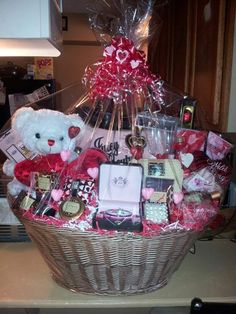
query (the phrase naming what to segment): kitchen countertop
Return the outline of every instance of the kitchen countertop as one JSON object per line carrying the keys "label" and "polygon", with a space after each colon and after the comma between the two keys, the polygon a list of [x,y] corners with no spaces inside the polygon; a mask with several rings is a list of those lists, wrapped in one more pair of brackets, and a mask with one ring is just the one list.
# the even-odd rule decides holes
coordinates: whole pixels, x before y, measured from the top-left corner
{"label": "kitchen countertop", "polygon": [[18,308],[116,308],[178,306],[189,306],[192,298],[199,297],[208,302],[228,302],[236,303],[236,243],[232,242],[228,239],[217,239],[210,241],[196,241],[196,254],[188,253],[180,267],[174,274],[167,285],[159,290],[151,293],[128,296],[103,296],[89,295],[71,292],[59,286],[51,279],[49,271],[40,254],[36,247],[31,243],[0,243],[0,308],[12,307]]}

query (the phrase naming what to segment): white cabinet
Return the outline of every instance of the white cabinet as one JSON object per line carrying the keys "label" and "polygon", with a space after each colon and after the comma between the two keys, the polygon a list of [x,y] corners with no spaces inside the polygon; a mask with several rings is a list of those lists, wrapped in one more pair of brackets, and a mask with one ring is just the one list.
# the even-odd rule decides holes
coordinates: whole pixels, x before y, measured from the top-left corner
{"label": "white cabinet", "polygon": [[[62,42],[61,17],[60,7],[59,9],[58,1],[52,0],[0,0],[0,19],[1,23],[0,30],[0,56],[10,56],[19,55],[24,56],[28,55],[35,56],[56,56],[60,55],[60,46]],[[30,50],[32,52],[25,53]]]}

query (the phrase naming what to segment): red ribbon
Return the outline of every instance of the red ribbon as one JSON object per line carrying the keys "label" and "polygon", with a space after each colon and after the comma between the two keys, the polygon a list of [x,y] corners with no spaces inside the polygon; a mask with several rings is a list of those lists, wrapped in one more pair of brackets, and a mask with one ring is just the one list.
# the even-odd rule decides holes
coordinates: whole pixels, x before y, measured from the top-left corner
{"label": "red ribbon", "polygon": [[145,53],[137,49],[136,49],[132,41],[124,37],[115,37],[112,41],[110,45],[105,48],[103,54],[104,58],[92,66],[87,67],[83,79],[83,81],[90,91],[90,95],[91,99],[95,99],[96,97],[103,98],[111,98],[119,102],[127,101],[127,99],[131,94],[135,93],[147,95],[151,90],[153,99],[156,100],[162,96],[157,84],[160,78],[151,73],[145,59]]}

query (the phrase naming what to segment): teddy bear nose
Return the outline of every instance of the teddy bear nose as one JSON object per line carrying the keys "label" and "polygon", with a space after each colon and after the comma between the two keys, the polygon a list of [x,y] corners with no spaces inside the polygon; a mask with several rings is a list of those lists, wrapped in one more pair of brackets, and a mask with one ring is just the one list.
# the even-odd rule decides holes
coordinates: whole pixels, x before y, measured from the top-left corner
{"label": "teddy bear nose", "polygon": [[55,142],[54,140],[50,139],[48,141],[48,145],[51,146],[53,146]]}

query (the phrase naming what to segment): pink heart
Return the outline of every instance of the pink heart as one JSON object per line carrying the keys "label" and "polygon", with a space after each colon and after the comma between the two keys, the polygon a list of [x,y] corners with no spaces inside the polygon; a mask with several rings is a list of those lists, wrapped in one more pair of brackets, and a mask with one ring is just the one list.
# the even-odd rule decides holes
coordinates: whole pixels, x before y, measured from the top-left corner
{"label": "pink heart", "polygon": [[154,192],[154,189],[152,188],[143,188],[142,191],[142,195],[145,200],[149,200]]}
{"label": "pink heart", "polygon": [[66,161],[70,158],[71,154],[71,151],[69,150],[65,150],[61,151],[60,155],[62,160],[65,161]]}
{"label": "pink heart", "polygon": [[190,153],[183,154],[185,153],[180,153],[181,162],[187,169],[190,166],[194,159],[194,156]]}
{"label": "pink heart", "polygon": [[57,202],[58,200],[59,202],[63,194],[63,190],[59,189],[52,189],[51,194],[51,198],[52,196],[53,200]]}
{"label": "pink heart", "polygon": [[173,200],[175,204],[177,204],[181,203],[182,199],[183,201],[183,196],[184,196],[182,192],[174,192],[173,195]]}
{"label": "pink heart", "polygon": [[128,58],[129,52],[126,50],[124,50],[118,49],[116,53],[116,57],[117,61],[120,61],[118,62],[122,63]]}
{"label": "pink heart", "polygon": [[96,167],[92,168],[88,168],[87,171],[88,175],[94,179],[96,179],[98,176],[99,169]]}
{"label": "pink heart", "polygon": [[130,62],[132,69],[133,69],[137,68],[139,65],[140,61],[138,60],[133,60]]}

